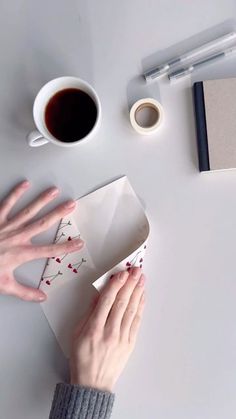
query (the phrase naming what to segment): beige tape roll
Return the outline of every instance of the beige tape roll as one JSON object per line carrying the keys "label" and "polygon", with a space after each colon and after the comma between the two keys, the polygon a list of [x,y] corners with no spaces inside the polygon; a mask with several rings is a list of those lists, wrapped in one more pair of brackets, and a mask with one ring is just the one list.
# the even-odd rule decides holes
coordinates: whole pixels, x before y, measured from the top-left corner
{"label": "beige tape roll", "polygon": [[154,133],[158,130],[161,125],[163,121],[164,114],[162,106],[158,101],[152,98],[145,98],[141,99],[134,103],[130,111],[130,121],[133,128],[140,134],[148,135]]}

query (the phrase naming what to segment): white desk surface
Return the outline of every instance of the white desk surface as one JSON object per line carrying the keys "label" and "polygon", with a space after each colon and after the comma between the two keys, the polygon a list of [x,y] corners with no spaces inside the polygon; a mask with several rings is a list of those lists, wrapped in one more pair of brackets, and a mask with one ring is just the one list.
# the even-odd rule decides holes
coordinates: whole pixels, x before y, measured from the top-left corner
{"label": "white desk surface", "polygon": [[[187,79],[171,86],[165,79],[148,87],[137,76],[158,58],[166,56],[231,29],[236,13],[236,0],[175,0],[65,1],[2,0],[0,23],[0,164],[1,196],[20,179],[27,177],[35,186],[23,203],[48,186],[56,184],[62,189],[63,198],[71,196],[77,197],[121,174],[127,174],[147,210],[151,225],[151,236],[145,267],[148,278],[148,302],[137,348],[116,389],[117,395],[113,419],[234,419],[236,414],[236,251],[235,247],[236,227],[236,171],[200,175],[197,168],[197,152],[191,88],[192,81],[211,78],[236,76],[236,59],[232,58],[211,65],[194,74],[193,80]],[[66,378],[67,365],[39,305],[21,302],[12,298],[0,297],[0,415],[2,419],[47,419],[55,383]],[[53,78],[62,75],[74,75],[85,79],[94,85],[101,99],[103,111],[103,123],[96,139],[84,147],[67,150],[49,145],[39,149],[30,149],[25,143],[25,133],[34,127],[31,110],[34,96],[43,84]],[[135,99],[150,95],[161,101],[165,112],[165,124],[159,133],[149,138],[138,136],[129,125],[128,107]],[[41,260],[20,269],[18,275],[27,283],[37,285],[45,262]],[[49,241],[53,238],[54,229],[39,239]]]}

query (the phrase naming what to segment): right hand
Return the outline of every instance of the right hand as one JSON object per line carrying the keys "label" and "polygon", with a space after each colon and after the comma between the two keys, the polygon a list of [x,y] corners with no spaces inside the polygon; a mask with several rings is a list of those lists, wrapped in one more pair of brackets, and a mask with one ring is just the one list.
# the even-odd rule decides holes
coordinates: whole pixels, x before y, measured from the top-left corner
{"label": "right hand", "polygon": [[60,221],[61,218],[73,211],[76,205],[75,201],[69,201],[60,205],[46,215],[36,220],[31,220],[43,207],[57,197],[59,190],[55,187],[48,189],[41,194],[32,202],[12,218],[9,214],[15,204],[19,199],[28,189],[30,185],[28,181],[24,181],[17,185],[5,199],[0,202],[0,293],[5,294],[12,295],[28,301],[42,301],[46,299],[46,295],[41,290],[23,285],[17,282],[14,277],[14,270],[19,266],[29,261],[40,258],[54,257],[80,250],[83,246],[83,241],[79,239],[57,244],[53,244],[38,246],[32,244],[31,239],[36,235],[47,230],[54,224]]}
{"label": "right hand", "polygon": [[71,384],[75,384],[111,392],[117,380],[125,366],[129,357],[133,350],[135,345],[144,307],[144,284],[145,278],[140,268],[132,268],[129,272],[125,271],[117,274],[112,277],[101,293],[95,307],[92,307],[87,315],[79,324],[75,332],[70,362],[71,380]]}

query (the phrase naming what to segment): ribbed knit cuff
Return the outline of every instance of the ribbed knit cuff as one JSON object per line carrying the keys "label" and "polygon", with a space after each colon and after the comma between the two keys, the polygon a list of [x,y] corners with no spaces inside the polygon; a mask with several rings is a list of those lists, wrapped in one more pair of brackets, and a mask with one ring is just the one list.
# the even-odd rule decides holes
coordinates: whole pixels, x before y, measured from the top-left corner
{"label": "ribbed knit cuff", "polygon": [[63,383],[59,383],[56,387],[49,419],[108,419],[110,418],[114,400],[114,394],[90,388],[81,387],[77,385],[72,385]]}

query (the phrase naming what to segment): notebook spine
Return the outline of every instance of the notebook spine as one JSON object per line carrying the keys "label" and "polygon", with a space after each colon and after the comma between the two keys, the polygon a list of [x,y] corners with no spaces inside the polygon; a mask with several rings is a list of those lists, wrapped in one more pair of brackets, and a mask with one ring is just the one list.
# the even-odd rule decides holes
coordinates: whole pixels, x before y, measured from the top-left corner
{"label": "notebook spine", "polygon": [[208,145],[207,132],[206,119],[205,106],[204,97],[203,82],[195,82],[193,88],[194,97],[195,113],[196,124],[197,138],[198,151],[199,165],[199,171],[210,171],[209,154]]}

